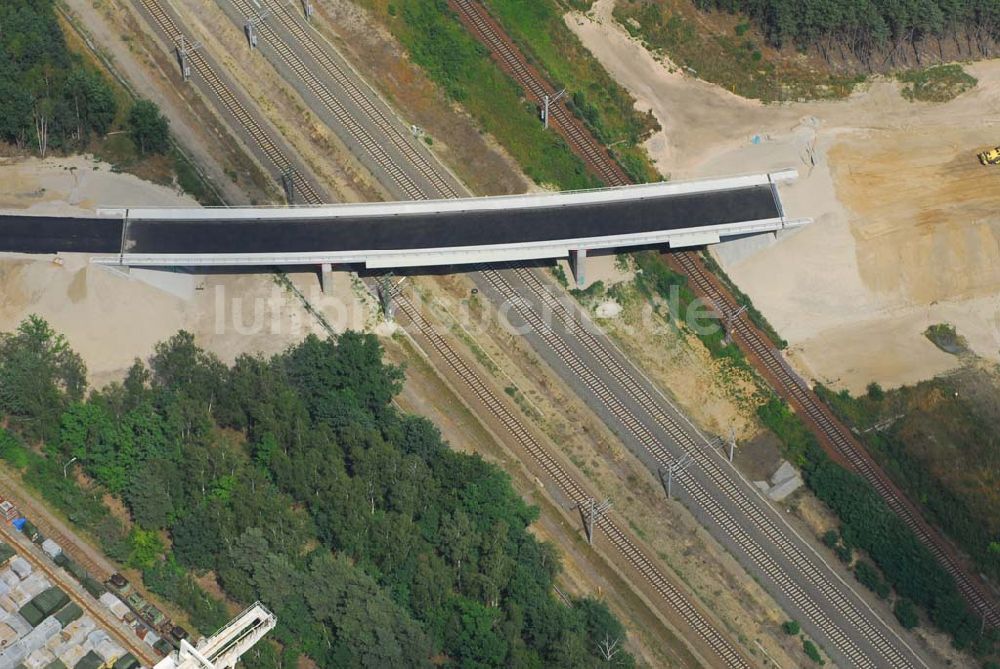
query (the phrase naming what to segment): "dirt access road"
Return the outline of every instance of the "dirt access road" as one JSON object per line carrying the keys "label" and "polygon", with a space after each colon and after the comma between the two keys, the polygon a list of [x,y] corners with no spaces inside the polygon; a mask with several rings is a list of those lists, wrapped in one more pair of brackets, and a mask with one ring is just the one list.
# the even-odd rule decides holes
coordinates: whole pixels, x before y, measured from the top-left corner
{"label": "dirt access road", "polygon": [[974,153],[1000,141],[1000,118],[989,112],[1000,107],[1000,60],[979,63],[966,67],[980,81],[976,89],[947,104],[911,103],[900,96],[898,83],[881,79],[861,88],[847,101],[762,105],[684,75],[633,40],[610,15],[614,0],[598,0],[590,14],[569,13],[566,23],[605,66],[664,127],[647,144],[661,171],[672,178],[690,178],[796,166],[800,171],[800,181],[781,190],[788,215],[814,218],[814,224],[771,243],[759,240],[721,245],[715,250],[730,275],[791,344],[790,358],[806,376],[857,392],[873,379],[887,386],[911,383],[955,367],[959,361],[936,348],[921,335],[930,323],[953,322],[978,355],[1000,360],[1000,170],[980,167]]}

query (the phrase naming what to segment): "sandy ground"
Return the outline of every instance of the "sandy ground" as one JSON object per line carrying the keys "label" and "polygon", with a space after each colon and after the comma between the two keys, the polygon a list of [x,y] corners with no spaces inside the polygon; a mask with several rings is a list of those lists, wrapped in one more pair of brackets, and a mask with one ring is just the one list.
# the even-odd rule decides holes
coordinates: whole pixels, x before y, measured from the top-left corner
{"label": "sandy ground", "polygon": [[[304,312],[300,300],[276,284],[269,273],[242,275],[133,270],[129,275],[91,264],[87,256],[76,254],[53,256],[0,256],[0,331],[10,331],[29,314],[39,314],[67,338],[89,367],[91,383],[97,386],[120,378],[135,358],[149,357],[155,344],[183,328],[193,333],[199,343],[228,362],[244,352],[273,354],[298,341],[311,332],[322,333],[314,319]],[[41,161],[36,159],[0,165],[0,208],[54,214],[84,215],[101,205],[194,205],[188,197],[129,175],[112,173],[109,166],[82,156]],[[323,296],[316,273],[304,271],[288,275],[312,303],[320,307],[335,330],[366,327],[371,312],[358,301],[359,290],[347,273],[335,273],[333,295]]]}
{"label": "sandy ground", "polygon": [[111,165],[96,160],[88,155],[42,159],[0,159],[0,209],[25,209],[36,214],[69,215],[92,214],[94,209],[101,206],[174,205],[198,206],[196,201],[178,190],[150,183],[132,175],[113,172]]}
{"label": "sandy ground", "polygon": [[921,335],[930,323],[952,322],[978,355],[1000,360],[1000,170],[980,167],[974,153],[1000,140],[997,115],[987,113],[1000,104],[1000,60],[975,64],[966,68],[981,81],[976,89],[947,104],[913,104],[902,99],[895,82],[877,81],[856,92],[849,101],[760,105],[674,71],[633,40],[609,17],[614,0],[598,0],[590,15],[567,14],[567,24],[638,101],[640,108],[652,110],[664,129],[647,142],[661,172],[676,179],[794,167],[800,170],[800,181],[781,190],[788,216],[814,218],[813,225],[767,244],[759,240],[721,245],[715,251],[730,275],[791,344],[790,358],[807,376],[858,392],[873,379],[889,387],[924,379],[959,365],[958,360],[939,351]]}

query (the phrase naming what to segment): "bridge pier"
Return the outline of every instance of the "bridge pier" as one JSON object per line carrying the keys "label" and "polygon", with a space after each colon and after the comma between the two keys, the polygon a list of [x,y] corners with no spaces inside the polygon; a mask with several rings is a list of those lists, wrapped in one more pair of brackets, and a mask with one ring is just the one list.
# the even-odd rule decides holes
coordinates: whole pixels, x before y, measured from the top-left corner
{"label": "bridge pier", "polygon": [[320,276],[322,292],[326,295],[331,295],[333,292],[333,278],[332,263],[322,263],[320,266]]}
{"label": "bridge pier", "polygon": [[570,250],[570,264],[577,284],[577,288],[581,289],[586,285],[585,269],[587,254],[587,249]]}

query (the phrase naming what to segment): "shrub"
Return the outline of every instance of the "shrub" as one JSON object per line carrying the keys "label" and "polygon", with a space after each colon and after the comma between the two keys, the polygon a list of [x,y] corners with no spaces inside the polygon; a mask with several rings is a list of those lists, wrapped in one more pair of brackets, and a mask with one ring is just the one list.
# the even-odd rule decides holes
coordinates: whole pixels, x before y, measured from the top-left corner
{"label": "shrub", "polygon": [[817,646],[811,641],[807,639],[803,639],[803,649],[806,655],[814,662],[821,665],[825,664]]}
{"label": "shrub", "polygon": [[800,625],[797,621],[793,620],[789,620],[782,624],[782,629],[787,635],[791,636],[795,636],[799,634],[800,630]]}
{"label": "shrub", "polygon": [[130,110],[127,122],[129,133],[133,141],[140,147],[140,151],[144,154],[148,151],[154,153],[165,153],[169,148],[169,122],[153,102],[146,100],[138,100]]}
{"label": "shrub", "polygon": [[[952,635],[954,645],[960,649],[970,646],[978,637],[979,619],[969,611],[953,579],[899,517],[892,512],[871,485],[858,475],[845,469],[830,459],[804,424],[783,402],[775,398],[758,408],[758,416],[785,444],[786,458],[800,465],[807,485],[839,518],[845,546],[855,546],[866,552],[894,589],[902,596],[913,601],[903,605],[904,616],[915,604],[925,609],[934,625]],[[916,625],[915,613],[906,619]]]}
{"label": "shrub", "polygon": [[911,600],[905,598],[901,598],[896,601],[893,611],[897,619],[904,628],[911,629],[918,625],[919,619],[915,605]]}
{"label": "shrub", "polygon": [[878,571],[873,565],[866,561],[859,561],[855,568],[855,575],[858,581],[870,590],[874,592],[882,599],[888,598],[890,587],[881,577]]}
{"label": "shrub", "polygon": [[905,84],[902,93],[905,98],[911,101],[946,102],[975,87],[978,80],[965,72],[960,65],[951,64],[936,66],[921,70],[909,71],[898,76],[899,80]]}

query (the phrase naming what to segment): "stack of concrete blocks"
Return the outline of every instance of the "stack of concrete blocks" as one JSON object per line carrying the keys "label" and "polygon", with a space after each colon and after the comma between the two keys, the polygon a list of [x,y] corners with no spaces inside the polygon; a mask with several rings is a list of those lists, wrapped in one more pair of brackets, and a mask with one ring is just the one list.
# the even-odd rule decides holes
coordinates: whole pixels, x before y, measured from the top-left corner
{"label": "stack of concrete blocks", "polygon": [[10,566],[10,570],[16,575],[18,579],[22,580],[28,577],[33,572],[31,565],[22,557],[18,556],[11,561]]}
{"label": "stack of concrete blocks", "polygon": [[51,665],[56,662],[57,658],[53,652],[47,648],[42,648],[30,654],[21,664],[25,669],[46,669]]}
{"label": "stack of concrete blocks", "polygon": [[0,503],[0,514],[5,519],[9,521],[14,519],[18,515],[16,507],[9,501],[5,500]]}
{"label": "stack of concrete blocks", "polygon": [[19,609],[35,597],[50,587],[50,583],[43,574],[38,573],[34,573],[29,576],[17,586],[10,591],[9,595],[17,607]]}
{"label": "stack of concrete blocks", "polygon": [[61,547],[51,539],[46,538],[41,545],[42,549],[50,559],[55,560],[62,552]]}
{"label": "stack of concrete blocks", "polygon": [[11,625],[7,623],[5,618],[4,622],[0,622],[0,648],[6,647],[22,636]]}
{"label": "stack of concrete blocks", "polygon": [[773,500],[777,502],[782,501],[804,484],[800,474],[796,468],[786,461],[782,460],[778,469],[770,478],[771,486],[767,494]]}
{"label": "stack of concrete blocks", "polygon": [[110,666],[121,657],[125,655],[125,650],[119,645],[114,642],[109,638],[107,638],[94,645],[94,651]]}
{"label": "stack of concrete blocks", "polygon": [[145,634],[142,638],[144,642],[152,648],[155,648],[155,644],[160,640],[160,636],[151,630],[147,629]]}
{"label": "stack of concrete blocks", "polygon": [[88,635],[95,629],[96,625],[90,617],[83,617],[69,624],[62,631],[60,642],[52,648],[54,654],[68,667],[72,667],[91,649],[85,645]]}
{"label": "stack of concrete blocks", "polygon": [[124,655],[124,651],[116,644],[111,641],[109,635],[104,631],[96,627],[95,623],[91,618],[84,616],[68,624],[62,631],[59,637],[49,644],[46,651],[68,667],[73,667],[86,655],[92,651],[97,652],[104,660],[107,666],[112,666],[115,660]]}
{"label": "stack of concrete blocks", "polygon": [[109,592],[104,592],[99,599],[100,603],[110,610],[113,615],[121,621],[130,613],[130,609],[120,598]]}
{"label": "stack of concrete blocks", "polygon": [[0,653],[0,667],[16,667],[30,655],[43,648],[49,640],[56,636],[61,629],[61,625],[55,618],[50,616],[16,642]]}
{"label": "stack of concrete blocks", "polygon": [[6,615],[3,621],[4,624],[11,628],[18,638],[22,637],[32,630],[32,627],[25,618],[18,613],[14,612]]}
{"label": "stack of concrete blocks", "polygon": [[[12,587],[4,580],[0,578],[0,607],[5,611],[10,611],[13,604],[8,595]],[[4,600],[5,596],[10,605],[4,605]]]}

